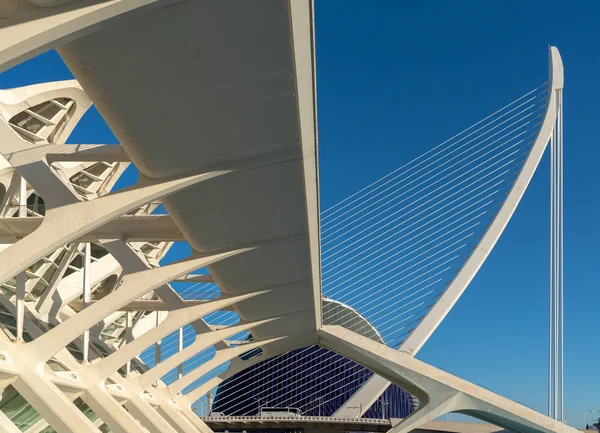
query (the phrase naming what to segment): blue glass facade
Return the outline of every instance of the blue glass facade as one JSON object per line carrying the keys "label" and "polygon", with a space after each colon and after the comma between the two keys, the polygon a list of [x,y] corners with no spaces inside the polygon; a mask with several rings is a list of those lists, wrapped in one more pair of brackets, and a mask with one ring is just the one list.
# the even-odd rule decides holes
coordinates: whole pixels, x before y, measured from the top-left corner
{"label": "blue glass facade", "polygon": [[[331,416],[372,376],[372,372],[340,355],[317,346],[307,348],[295,350],[278,357],[274,360],[263,361],[253,366],[223,382],[218,388],[212,410],[230,415],[257,415],[262,407],[287,407],[299,409],[304,416]],[[404,418],[414,411],[413,401],[410,394],[395,385],[391,385],[363,416],[370,418],[382,418],[382,406],[385,406],[385,417]]]}

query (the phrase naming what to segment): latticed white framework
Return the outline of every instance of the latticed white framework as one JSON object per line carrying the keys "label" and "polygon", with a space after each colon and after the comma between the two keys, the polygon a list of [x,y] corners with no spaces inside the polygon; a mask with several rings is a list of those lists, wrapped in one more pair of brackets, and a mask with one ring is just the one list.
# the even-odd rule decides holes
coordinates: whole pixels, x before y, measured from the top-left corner
{"label": "latticed white framework", "polygon": [[[77,80],[0,91],[0,370],[1,374],[0,432],[211,432],[190,406],[222,381],[254,364],[293,350],[317,344],[337,352],[377,373],[335,416],[356,417],[350,407],[369,407],[391,380],[419,398],[419,410],[393,429],[401,433],[449,411],[461,411],[521,432],[568,432],[567,426],[414,359],[415,354],[447,314],[488,255],[514,211],[544,151],[556,119],[556,91],[562,88],[562,63],[553,47],[551,82],[534,91],[517,119],[502,111],[509,123],[484,137],[488,147],[457,147],[470,141],[464,135],[439,150],[434,180],[450,169],[453,180],[484,168],[487,176],[470,182],[459,220],[453,220],[442,238],[428,237],[461,187],[458,179],[436,196],[436,185],[428,184],[435,207],[409,240],[430,250],[431,263],[419,272],[419,293],[433,294],[403,333],[390,332],[372,316],[376,300],[387,292],[390,316],[404,316],[415,300],[402,297],[401,286],[385,283],[387,262],[375,261],[376,273],[361,271],[378,247],[395,248],[403,241],[383,233],[400,208],[387,208],[377,226],[355,226],[369,218],[365,208],[349,217],[323,217],[323,237],[319,230],[313,8],[310,1],[36,0],[9,0],[0,9],[0,71],[55,47]],[[119,139],[120,145],[64,144],[92,103]],[[160,262],[178,240],[190,245],[190,256],[162,266]],[[133,164],[140,177],[134,185],[112,192],[116,180]],[[476,239],[469,254],[453,251],[467,234]],[[451,251],[456,262],[437,269],[433,258]],[[408,249],[388,266],[409,266]],[[425,164],[420,159],[403,174],[413,176]],[[356,235],[365,249],[345,249]],[[358,195],[339,207],[345,209],[366,195]],[[330,245],[339,229],[345,236]],[[406,205],[424,204],[422,196]],[[364,291],[359,279],[371,280]],[[322,302],[322,293],[336,300]],[[358,232],[368,227],[368,239]],[[443,271],[445,284],[436,285]],[[476,222],[482,230],[471,233]]]}

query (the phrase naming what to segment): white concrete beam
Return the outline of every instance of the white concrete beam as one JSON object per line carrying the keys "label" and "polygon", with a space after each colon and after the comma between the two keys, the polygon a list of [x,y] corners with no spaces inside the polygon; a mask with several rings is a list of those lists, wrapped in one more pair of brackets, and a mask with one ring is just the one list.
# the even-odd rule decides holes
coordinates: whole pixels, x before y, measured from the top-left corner
{"label": "white concrete beam", "polygon": [[561,422],[552,419],[533,410],[429,365],[410,356],[369,339],[339,326],[326,325],[318,331],[319,345],[349,358],[417,396],[422,404],[417,411],[393,428],[389,433],[408,433],[424,423],[449,412],[460,412],[519,433],[577,433],[575,429]]}
{"label": "white concrete beam", "polygon": [[250,250],[250,248],[209,255],[194,253],[188,258],[166,266],[128,274],[124,276],[123,281],[119,289],[87,308],[84,314],[80,313],[31,342],[23,346],[23,350],[40,362],[45,362],[59,350],[67,345],[85,331],[93,326],[106,316],[143,295],[171,281],[175,278],[191,271]]}
{"label": "white concrete beam", "polygon": [[[136,357],[144,350],[161,339],[187,324],[196,320],[208,314],[219,310],[225,306],[229,306],[253,297],[269,292],[269,290],[259,292],[255,292],[234,296],[227,296],[202,304],[170,312],[167,318],[161,324],[130,342],[96,364],[89,366],[89,368],[94,369],[99,376],[103,378],[107,378],[121,367],[128,361]],[[207,335],[198,336],[201,341],[202,337],[206,337],[206,344],[205,348],[217,341],[222,340],[221,334],[225,334],[224,330],[220,331],[213,331]]]}

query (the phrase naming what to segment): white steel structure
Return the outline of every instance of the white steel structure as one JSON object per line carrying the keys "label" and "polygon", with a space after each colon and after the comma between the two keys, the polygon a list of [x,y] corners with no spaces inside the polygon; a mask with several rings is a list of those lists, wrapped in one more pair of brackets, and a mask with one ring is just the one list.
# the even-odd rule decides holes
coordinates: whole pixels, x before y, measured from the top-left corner
{"label": "white steel structure", "polygon": [[[206,1],[150,0],[3,0],[0,6],[0,72],[51,48],[56,48],[76,78],[72,81],[39,84],[0,92],[0,241],[0,317],[4,333],[0,334],[1,401],[0,432],[211,432],[190,406],[222,381],[252,365],[294,349],[320,344],[378,373],[347,403],[368,407],[391,381],[420,398],[419,410],[395,427],[393,432],[406,432],[445,413],[459,411],[519,432],[573,432],[572,428],[413,358],[465,290],[501,235],[532,177],[554,129],[557,117],[557,96],[564,84],[559,52],[552,47],[549,97],[531,147],[500,207],[463,266],[399,347],[390,347],[379,337],[373,341],[357,331],[357,318],[323,321],[318,195],[313,4],[303,0]],[[93,102],[119,140],[121,145],[66,145],[65,141]],[[184,296],[169,285],[182,280],[218,284],[218,296]],[[158,263],[175,241],[186,241],[193,248],[189,257],[160,267]],[[140,172],[136,185],[110,193],[116,181],[130,163]],[[140,353],[156,346],[156,365],[149,369],[139,361]],[[215,354],[186,372],[182,366],[210,347]],[[176,334],[178,351],[164,360],[163,340]],[[211,324],[211,314],[235,312],[239,320]],[[228,368],[196,387],[195,382],[225,363]],[[178,378],[168,385],[161,378],[175,370]],[[185,346],[185,330],[193,329],[193,342]],[[331,314],[355,310],[336,308]]]}

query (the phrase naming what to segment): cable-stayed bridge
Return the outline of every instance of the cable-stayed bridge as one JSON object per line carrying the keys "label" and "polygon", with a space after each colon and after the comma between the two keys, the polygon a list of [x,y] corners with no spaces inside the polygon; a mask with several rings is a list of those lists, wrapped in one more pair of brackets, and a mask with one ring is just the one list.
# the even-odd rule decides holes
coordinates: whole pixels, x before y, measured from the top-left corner
{"label": "cable-stayed bridge", "polygon": [[[0,369],[1,373],[0,432],[211,432],[194,410],[204,398],[210,410],[232,416],[255,415],[265,409],[291,408],[296,417],[314,416],[348,420],[361,417],[406,418],[391,430],[402,433],[449,412],[461,412],[518,432],[568,432],[568,426],[422,362],[414,357],[456,302],[487,257],[515,211],[560,120],[563,73],[559,51],[550,49],[550,79],[333,207],[320,212],[318,187],[313,7],[309,1],[174,1],[14,0],[2,5],[0,27],[0,71],[55,47],[76,79],[0,91],[0,250]],[[97,108],[121,144],[64,144],[92,104]],[[139,178],[127,188],[111,191],[128,166],[136,169]],[[187,258],[166,262],[174,242],[186,242],[191,252]]]}

